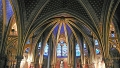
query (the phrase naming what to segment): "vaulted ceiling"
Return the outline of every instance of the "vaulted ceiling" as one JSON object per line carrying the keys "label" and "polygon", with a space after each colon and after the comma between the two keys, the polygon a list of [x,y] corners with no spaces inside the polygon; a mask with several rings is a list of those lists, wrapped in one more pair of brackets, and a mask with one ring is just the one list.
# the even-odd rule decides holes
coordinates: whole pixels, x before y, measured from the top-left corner
{"label": "vaulted ceiling", "polygon": [[[19,39],[24,40],[19,42],[19,43],[23,42],[25,43],[32,33],[34,36],[39,38],[39,37],[41,34],[42,33],[42,35],[47,34],[49,34],[49,30],[50,32],[54,26],[59,22],[57,21],[63,19],[61,18],[67,19],[68,24],[65,26],[69,26],[68,25],[72,27],[78,37],[81,33],[85,38],[87,35],[87,38],[91,39],[93,35],[93,34],[100,40],[103,33],[102,32],[101,28],[104,28],[103,24],[104,25],[105,25],[111,22],[114,18],[116,19],[118,19],[114,22],[117,27],[115,28],[119,29],[120,26],[118,26],[120,22],[119,19],[120,18],[119,13],[120,10],[119,5],[120,0],[10,0],[11,4],[12,4],[13,10],[16,16],[18,28],[19,37],[23,37]],[[104,38],[103,41],[105,40]],[[0,12],[2,12],[1,10]],[[119,30],[118,31],[119,34]],[[43,31],[43,33],[41,32]],[[44,30],[45,29],[47,30]]]}
{"label": "vaulted ceiling", "polygon": [[[56,15],[61,15],[62,17],[61,13],[65,13],[66,15],[63,14],[63,16],[68,17],[72,17],[78,20],[75,20],[79,22],[84,22],[84,25],[82,26],[85,26],[85,27],[82,27],[82,28],[86,29],[86,27],[85,25],[87,22],[87,26],[88,26],[93,30],[91,31],[95,31],[96,34],[100,32],[99,30],[100,26],[100,24],[104,22],[104,19],[108,17],[109,18],[113,17],[115,11],[119,2],[119,0],[110,0],[112,1],[106,0],[26,0],[20,1],[22,0],[18,0],[16,1],[12,1],[12,3],[14,7],[14,11],[18,12],[17,13],[17,17],[18,15],[19,21],[22,25],[20,26],[24,26],[22,28],[24,31],[24,33],[28,33],[30,31],[36,32],[32,30],[35,29],[39,29],[38,24],[42,24],[40,23],[47,21],[52,18],[57,17],[54,15],[58,14]],[[106,13],[110,13],[111,15],[110,17],[109,14]],[[18,6],[15,5],[18,4]]]}

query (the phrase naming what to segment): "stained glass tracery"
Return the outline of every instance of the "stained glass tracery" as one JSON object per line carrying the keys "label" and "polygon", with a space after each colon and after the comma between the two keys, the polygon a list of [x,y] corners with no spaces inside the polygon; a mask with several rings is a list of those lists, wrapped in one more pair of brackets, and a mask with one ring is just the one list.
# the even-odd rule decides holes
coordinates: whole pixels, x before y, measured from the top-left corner
{"label": "stained glass tracery", "polygon": [[[56,53],[57,51],[57,57],[63,58],[61,57],[67,57],[68,55],[68,46],[64,43],[63,42],[61,46],[61,43],[58,43]],[[44,56],[48,56],[48,52],[49,46],[47,43],[44,49]],[[80,48],[78,44],[76,46],[76,57],[79,57],[80,55]],[[38,45],[38,50],[40,50],[41,46],[41,41]],[[86,44],[85,47],[83,48],[86,48]]]}
{"label": "stained glass tracery", "polygon": [[61,43],[58,43],[57,50],[57,57],[67,57],[68,49],[66,44],[64,43],[63,42],[61,46]]}

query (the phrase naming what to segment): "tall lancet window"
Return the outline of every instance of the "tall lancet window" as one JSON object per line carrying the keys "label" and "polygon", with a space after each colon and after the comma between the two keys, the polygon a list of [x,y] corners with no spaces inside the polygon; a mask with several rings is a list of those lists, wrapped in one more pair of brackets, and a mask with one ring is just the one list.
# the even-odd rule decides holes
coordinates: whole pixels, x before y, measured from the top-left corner
{"label": "tall lancet window", "polygon": [[99,45],[97,40],[95,40],[94,43],[95,45]]}
{"label": "tall lancet window", "polygon": [[41,42],[39,42],[38,47],[39,50],[41,47]]}
{"label": "tall lancet window", "polygon": [[99,44],[97,38],[96,40],[95,38],[94,43],[96,47],[96,51],[95,49],[97,55],[100,54],[100,50],[97,48],[99,48]]}
{"label": "tall lancet window", "polygon": [[76,46],[76,55],[77,57],[80,56],[80,48],[78,44]]}
{"label": "tall lancet window", "polygon": [[47,43],[44,49],[44,56],[48,56],[48,45]]}
{"label": "tall lancet window", "polygon": [[67,43],[61,42],[59,44],[58,42],[57,51],[57,57],[67,57],[68,53],[68,48],[66,44]]}
{"label": "tall lancet window", "polygon": [[60,43],[58,43],[57,50],[57,56],[61,56],[61,47]]}

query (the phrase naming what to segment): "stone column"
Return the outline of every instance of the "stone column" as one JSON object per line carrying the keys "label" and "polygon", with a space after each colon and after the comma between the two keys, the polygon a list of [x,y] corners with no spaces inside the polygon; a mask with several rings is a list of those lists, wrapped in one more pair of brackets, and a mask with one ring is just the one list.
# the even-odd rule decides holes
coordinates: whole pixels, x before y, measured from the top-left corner
{"label": "stone column", "polygon": [[49,46],[48,51],[48,59],[47,68],[51,68],[51,58],[53,50],[52,43],[52,38],[50,36],[49,43],[48,48]]}
{"label": "stone column", "polygon": [[72,54],[71,56],[72,50],[71,52],[72,47],[71,46],[72,44],[70,39],[72,38],[67,39],[69,40],[68,43],[69,43],[68,48],[68,59],[67,57],[68,61],[68,68],[71,68],[71,65],[72,61],[71,63],[72,58],[71,60]]}
{"label": "stone column", "polygon": [[73,64],[72,68],[76,68],[76,49],[75,38],[73,36],[73,40],[72,49],[72,63],[73,61],[72,66]]}
{"label": "stone column", "polygon": [[81,36],[80,38],[81,46],[79,42],[80,50],[81,56],[80,54],[81,58],[80,60],[81,66],[82,68],[82,64],[85,64],[85,60],[84,51],[84,39],[82,35]]}
{"label": "stone column", "polygon": [[22,59],[23,59],[23,56],[16,56],[17,61],[16,64],[16,68],[20,68],[20,64]]}
{"label": "stone column", "polygon": [[74,68],[76,68],[76,48],[75,37],[74,40],[74,45],[73,49],[74,53],[74,61],[73,59],[74,64]]}
{"label": "stone column", "polygon": [[55,68],[56,64],[56,45],[53,44],[52,49],[53,50],[52,53],[51,59],[52,59],[51,63],[51,67],[54,68]]}
{"label": "stone column", "polygon": [[39,68],[42,68],[43,64],[43,54],[42,51],[39,59]]}
{"label": "stone column", "polygon": [[48,48],[49,46],[48,51],[48,57],[47,68],[50,68],[50,64],[51,52],[51,45],[49,43]]}
{"label": "stone column", "polygon": [[41,36],[41,44],[40,53],[38,65],[38,68],[42,68],[43,64],[43,52],[42,51],[44,50],[43,47],[44,38],[43,37],[45,36]]}

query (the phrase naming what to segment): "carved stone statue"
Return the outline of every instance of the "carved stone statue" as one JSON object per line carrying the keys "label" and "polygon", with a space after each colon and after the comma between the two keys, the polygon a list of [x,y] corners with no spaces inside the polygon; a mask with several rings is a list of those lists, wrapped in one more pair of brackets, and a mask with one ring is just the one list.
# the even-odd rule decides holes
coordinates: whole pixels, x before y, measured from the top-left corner
{"label": "carved stone statue", "polygon": [[63,59],[60,63],[60,68],[64,68],[64,64]]}

